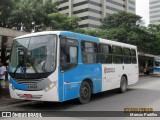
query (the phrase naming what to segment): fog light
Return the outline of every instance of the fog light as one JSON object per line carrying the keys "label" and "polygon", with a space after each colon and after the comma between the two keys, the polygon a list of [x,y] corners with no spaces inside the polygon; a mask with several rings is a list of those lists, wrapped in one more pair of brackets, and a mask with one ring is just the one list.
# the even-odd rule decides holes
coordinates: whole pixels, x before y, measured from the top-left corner
{"label": "fog light", "polygon": [[45,89],[45,91],[46,93],[49,89],[47,86]]}

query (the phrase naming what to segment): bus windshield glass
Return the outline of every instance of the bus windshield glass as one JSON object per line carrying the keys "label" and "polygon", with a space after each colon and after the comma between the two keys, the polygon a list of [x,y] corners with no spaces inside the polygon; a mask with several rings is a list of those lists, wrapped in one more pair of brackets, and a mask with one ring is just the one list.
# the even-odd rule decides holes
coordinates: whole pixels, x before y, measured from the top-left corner
{"label": "bus windshield glass", "polygon": [[32,73],[42,73],[51,72],[55,70],[56,58],[56,36],[54,35],[45,35],[43,36],[37,36],[24,38],[16,39],[13,44],[12,49],[10,63],[10,67],[9,71],[12,73],[25,73],[23,74]]}

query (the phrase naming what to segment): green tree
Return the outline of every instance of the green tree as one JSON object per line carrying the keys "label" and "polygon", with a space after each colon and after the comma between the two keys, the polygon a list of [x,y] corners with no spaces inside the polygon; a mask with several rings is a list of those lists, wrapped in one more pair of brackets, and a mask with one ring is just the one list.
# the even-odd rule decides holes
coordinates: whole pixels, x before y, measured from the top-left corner
{"label": "green tree", "polygon": [[119,27],[117,28],[112,28],[108,29],[106,33],[107,39],[109,39],[122,42],[127,42],[127,30],[123,28]]}
{"label": "green tree", "polygon": [[52,0],[46,0],[44,3],[43,0],[3,0],[1,1],[0,2],[0,27],[4,27],[11,28],[15,29],[20,30],[21,26],[23,25],[25,31],[26,31],[30,32],[33,26],[30,25],[32,24],[30,23],[35,22],[35,25],[36,31],[40,31],[45,30],[49,28],[51,28],[51,30],[72,30],[78,27],[78,23],[80,20],[80,18],[75,16],[70,17],[65,14],[58,13],[58,6],[60,2],[60,0],[53,3]]}
{"label": "green tree", "polygon": [[15,4],[15,8],[12,15],[13,17],[12,21],[15,25],[15,26],[19,31],[21,23],[24,24],[25,31],[31,31],[31,23],[34,22],[35,22],[36,28],[37,31],[46,29],[46,27],[48,23],[48,14],[49,14],[53,13],[58,12],[58,4],[57,2],[53,3],[49,0],[48,0],[44,3],[43,4],[43,0],[20,0]]}
{"label": "green tree", "polygon": [[10,20],[10,17],[12,13],[12,11],[14,8],[14,0],[0,0],[0,27],[12,28],[13,25],[12,24]]}
{"label": "green tree", "polygon": [[160,25],[153,24],[149,24],[147,28],[148,32],[151,33],[156,33],[160,31]]}
{"label": "green tree", "polygon": [[132,44],[137,46],[139,51],[147,53],[156,54],[160,54],[160,39],[158,35],[158,31],[160,30],[160,27],[156,25],[149,25],[148,28],[140,25],[144,23],[143,22],[141,19],[141,17],[131,13],[121,12],[109,16],[103,19],[101,28],[107,31],[106,33],[107,39],[115,40],[121,42]]}
{"label": "green tree", "polygon": [[48,17],[49,20],[47,28],[48,27],[49,27],[53,30],[70,30],[70,31],[75,29],[78,28],[78,23],[80,20],[80,18],[76,16],[73,16],[69,17],[68,15],[60,13],[51,13],[53,14],[49,14]]}
{"label": "green tree", "polygon": [[92,36],[102,38],[107,38],[106,34],[106,30],[100,29],[94,29],[88,28],[82,29],[83,28],[78,28],[72,31],[83,34]]}
{"label": "green tree", "polygon": [[125,28],[133,26],[139,26],[142,22],[141,17],[137,15],[131,13],[123,12],[118,12],[120,13],[116,13],[106,17],[102,20],[102,24],[101,28],[103,29],[107,29],[121,27],[125,27]]}

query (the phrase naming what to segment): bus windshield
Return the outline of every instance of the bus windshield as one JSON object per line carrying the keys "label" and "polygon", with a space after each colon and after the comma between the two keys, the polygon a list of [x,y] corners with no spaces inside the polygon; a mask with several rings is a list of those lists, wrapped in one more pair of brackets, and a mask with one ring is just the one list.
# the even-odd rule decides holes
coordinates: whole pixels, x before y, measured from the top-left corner
{"label": "bus windshield", "polygon": [[160,59],[156,59],[155,62],[155,67],[160,67]]}
{"label": "bus windshield", "polygon": [[25,73],[23,74],[32,73],[42,73],[51,72],[55,70],[56,58],[56,36],[54,35],[46,35],[42,36],[37,36],[24,38],[16,39],[14,43],[13,43],[10,62],[9,69],[10,67],[9,71],[12,73]]}

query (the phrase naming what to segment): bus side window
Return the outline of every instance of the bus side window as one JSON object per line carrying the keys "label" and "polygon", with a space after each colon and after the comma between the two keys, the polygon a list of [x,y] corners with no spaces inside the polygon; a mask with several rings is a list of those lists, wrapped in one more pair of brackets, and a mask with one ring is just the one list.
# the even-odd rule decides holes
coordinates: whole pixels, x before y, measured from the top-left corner
{"label": "bus side window", "polygon": [[113,63],[118,64],[124,63],[123,62],[122,49],[122,47],[116,46],[112,46],[113,59]]}
{"label": "bus side window", "polygon": [[61,71],[65,72],[66,71],[71,69],[77,66],[78,62],[78,44],[76,40],[64,39],[62,37],[60,47],[60,67]]}
{"label": "bus side window", "polygon": [[82,59],[83,63],[87,64],[91,64],[98,63],[98,47],[97,43],[92,42],[82,41],[81,43],[82,55]]}
{"label": "bus side window", "polygon": [[136,54],[136,50],[135,49],[131,49],[131,60],[133,64],[136,64],[137,63]]}
{"label": "bus side window", "polygon": [[112,63],[112,58],[111,51],[112,53],[111,49],[111,45],[104,44],[100,44],[99,47],[99,59],[100,63]]}
{"label": "bus side window", "polygon": [[131,52],[129,48],[123,48],[123,55],[124,55],[123,59],[125,64],[130,64],[131,62]]}

